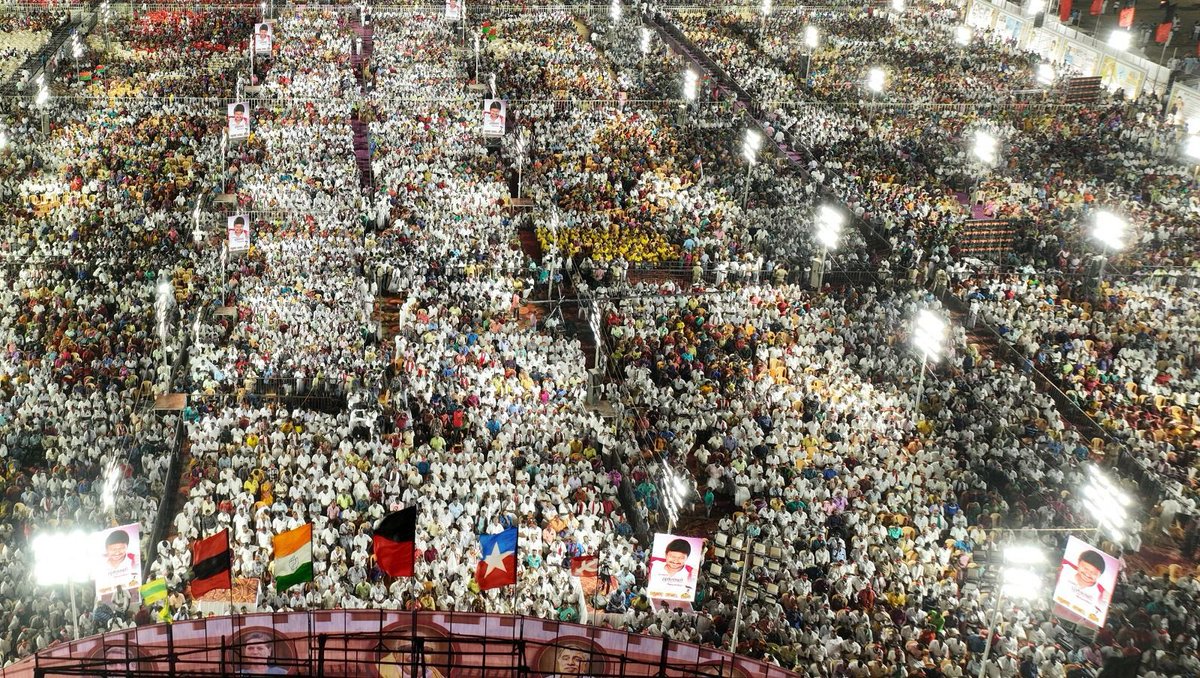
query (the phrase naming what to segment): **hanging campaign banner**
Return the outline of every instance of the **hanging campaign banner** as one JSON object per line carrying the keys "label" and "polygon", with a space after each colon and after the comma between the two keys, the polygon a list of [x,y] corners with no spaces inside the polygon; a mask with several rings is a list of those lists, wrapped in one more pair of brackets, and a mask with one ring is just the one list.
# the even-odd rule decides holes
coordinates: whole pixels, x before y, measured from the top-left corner
{"label": "hanging campaign banner", "polygon": [[446,0],[445,7],[445,18],[449,21],[459,21],[462,17],[462,5],[461,0]]}
{"label": "hanging campaign banner", "polygon": [[1054,592],[1054,612],[1060,617],[1098,629],[1103,627],[1119,571],[1119,562],[1110,555],[1075,537],[1069,537],[1063,557],[1061,569]]}
{"label": "hanging campaign banner", "polygon": [[486,136],[503,136],[505,133],[506,109],[506,105],[504,101],[499,99],[485,99],[483,110],[483,134]]}
{"label": "hanging campaign banner", "polygon": [[234,215],[227,218],[228,248],[229,252],[243,252],[249,250],[250,242],[249,219],[246,215]]}
{"label": "hanging campaign banner", "polygon": [[269,54],[272,52],[273,38],[273,25],[264,22],[256,24],[253,36],[255,54]]}
{"label": "hanging campaign banner", "polygon": [[248,106],[245,102],[237,102],[227,105],[228,136],[231,140],[248,138],[250,130],[250,118]]}
{"label": "hanging campaign banner", "polygon": [[140,600],[139,590],[142,585],[140,551],[140,528],[138,524],[129,524],[93,533],[93,569],[97,598],[104,601],[111,601],[119,588],[129,592],[134,601]]}
{"label": "hanging campaign banner", "polygon": [[647,597],[659,604],[669,607],[691,609],[691,604],[695,597],[698,577],[703,558],[704,539],[657,533],[654,538],[649,567],[649,581],[647,587]]}

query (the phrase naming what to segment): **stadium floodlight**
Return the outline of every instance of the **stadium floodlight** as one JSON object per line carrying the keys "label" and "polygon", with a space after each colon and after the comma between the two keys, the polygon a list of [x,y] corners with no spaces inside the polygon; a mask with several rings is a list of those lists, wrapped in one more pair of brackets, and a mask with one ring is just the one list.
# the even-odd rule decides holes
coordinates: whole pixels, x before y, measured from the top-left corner
{"label": "stadium floodlight", "polygon": [[1004,565],[1000,572],[1000,584],[993,592],[993,607],[979,673],[979,678],[984,678],[987,674],[987,665],[1003,599],[1007,597],[1027,601],[1037,597],[1042,590],[1042,576],[1031,567],[1042,564],[1047,560],[1040,548],[1034,545],[1014,545],[1005,548],[1003,552]]}
{"label": "stadium floodlight", "polygon": [[640,45],[641,51],[644,55],[650,53],[652,33],[651,29],[647,27],[641,27],[641,41]]}
{"label": "stadium floodlight", "polygon": [[1098,210],[1093,218],[1092,236],[1099,241],[1109,250],[1118,250],[1124,248],[1124,240],[1128,226],[1127,220],[1108,210]]}
{"label": "stadium floodlight", "polygon": [[1052,84],[1057,76],[1054,67],[1048,63],[1042,63],[1037,67],[1036,76],[1037,82],[1044,86],[1048,86]]}
{"label": "stadium floodlight", "polygon": [[697,88],[699,76],[693,69],[689,68],[685,71],[684,78],[684,84],[683,93],[688,102],[694,101],[697,97]]}
{"label": "stadium floodlight", "polygon": [[828,204],[824,204],[818,210],[816,222],[816,238],[825,251],[837,249],[840,237],[845,220],[845,216],[842,211]]}
{"label": "stadium floodlight", "polygon": [[1122,490],[1097,466],[1088,466],[1088,479],[1082,488],[1082,503],[1096,522],[1096,537],[1106,534],[1115,542],[1121,542],[1129,523],[1128,509],[1134,501]]}
{"label": "stadium floodlight", "polygon": [[921,361],[916,399],[914,403],[914,414],[919,413],[923,392],[923,385],[926,366],[929,361],[938,361],[944,348],[947,326],[944,319],[928,309],[923,309],[918,314],[915,321],[912,337],[912,342],[921,354]]}
{"label": "stadium floodlight", "polygon": [[1114,30],[1109,36],[1107,44],[1111,47],[1119,51],[1124,51],[1128,50],[1132,43],[1132,36],[1130,32],[1126,30]]}
{"label": "stadium floodlight", "polygon": [[997,138],[990,132],[984,129],[979,129],[974,132],[973,138],[972,155],[982,163],[989,166],[994,165],[998,158],[999,142]]}
{"label": "stadium floodlight", "polygon": [[874,67],[868,71],[866,82],[866,87],[876,94],[882,92],[886,84],[886,74],[882,68]]}
{"label": "stadium floodlight", "polygon": [[622,9],[619,0],[612,0],[610,7],[610,17],[614,23],[620,21],[622,14]]}
{"label": "stadium floodlight", "polygon": [[78,641],[79,635],[78,615],[75,592],[75,583],[89,581],[93,575],[82,563],[89,562],[86,557],[92,544],[89,534],[79,531],[62,533],[43,533],[34,537],[31,544],[35,562],[34,570],[36,583],[41,586],[54,586],[66,584],[71,601],[72,626],[74,630],[74,638]]}
{"label": "stadium floodlight", "polygon": [[804,36],[804,43],[810,50],[818,48],[819,42],[819,31],[817,27],[813,25],[809,25],[805,27]]}
{"label": "stadium floodlight", "polygon": [[962,46],[966,46],[970,44],[972,36],[972,31],[970,27],[965,25],[960,25],[955,30],[955,41]]}
{"label": "stadium floodlight", "polygon": [[1028,16],[1035,16],[1042,13],[1046,10],[1046,4],[1045,0],[1029,0],[1028,4],[1026,5],[1025,12]]}
{"label": "stadium floodlight", "polygon": [[891,0],[891,7],[894,12],[901,13],[905,12],[905,0]]}
{"label": "stadium floodlight", "polygon": [[1184,149],[1185,155],[1193,159],[1200,159],[1200,136],[1193,135],[1188,137],[1185,142]]}
{"label": "stadium floodlight", "polygon": [[762,146],[762,134],[752,129],[747,129],[743,145],[743,155],[751,165],[757,162],[757,154]]}

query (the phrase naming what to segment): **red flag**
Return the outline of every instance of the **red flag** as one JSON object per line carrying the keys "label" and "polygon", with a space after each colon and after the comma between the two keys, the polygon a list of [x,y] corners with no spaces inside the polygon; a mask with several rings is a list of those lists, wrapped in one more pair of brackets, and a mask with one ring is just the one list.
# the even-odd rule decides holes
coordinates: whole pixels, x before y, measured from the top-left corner
{"label": "red flag", "polygon": [[1072,9],[1072,0],[1061,0],[1059,10],[1059,16],[1060,22],[1065,23],[1069,22]]}
{"label": "red flag", "polygon": [[231,560],[229,547],[228,530],[223,530],[216,534],[192,544],[193,579],[191,583],[191,593],[193,598],[199,598],[209,591],[232,588],[231,575]]}
{"label": "red flag", "polygon": [[571,575],[575,577],[598,577],[599,561],[598,556],[592,555],[585,555],[572,558],[570,569]]}
{"label": "red flag", "polygon": [[1128,29],[1132,26],[1134,19],[1135,11],[1135,7],[1127,7],[1120,10],[1118,17],[1118,24],[1120,28]]}
{"label": "red flag", "polygon": [[1162,44],[1164,44],[1169,41],[1171,34],[1172,23],[1162,23],[1157,27],[1155,35],[1155,42]]}
{"label": "red flag", "polygon": [[412,506],[386,515],[374,530],[372,542],[376,560],[381,570],[392,577],[414,577],[416,517],[416,507]]}
{"label": "red flag", "polygon": [[1093,16],[1099,16],[1102,12],[1103,4],[1103,0],[1093,0],[1090,9],[1090,14]]}

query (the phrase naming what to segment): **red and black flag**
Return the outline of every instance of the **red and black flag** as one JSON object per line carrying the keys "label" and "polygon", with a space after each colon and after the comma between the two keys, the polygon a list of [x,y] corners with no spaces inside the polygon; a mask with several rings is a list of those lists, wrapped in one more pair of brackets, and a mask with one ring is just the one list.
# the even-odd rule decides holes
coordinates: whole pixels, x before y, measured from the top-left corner
{"label": "red and black flag", "polygon": [[1073,4],[1071,0],[1061,0],[1059,8],[1059,18],[1061,23],[1068,23],[1070,19]]}
{"label": "red and black flag", "polygon": [[209,591],[232,588],[231,575],[231,557],[227,529],[222,531],[192,544],[193,579],[191,583],[191,593],[193,598],[199,598]]}
{"label": "red and black flag", "polygon": [[385,515],[373,532],[373,546],[376,559],[381,570],[392,577],[414,577],[416,518],[416,507],[413,506]]}
{"label": "red and black flag", "polygon": [[1118,27],[1125,29],[1130,29],[1133,25],[1136,8],[1134,2],[1130,0],[1124,0],[1118,14]]}
{"label": "red and black flag", "polygon": [[1103,10],[1103,6],[1104,0],[1092,0],[1089,13],[1093,16],[1097,16],[1101,14]]}
{"label": "red and black flag", "polygon": [[1165,7],[1165,12],[1164,17],[1158,26],[1155,33],[1155,42],[1162,44],[1167,43],[1170,39],[1176,12],[1176,5],[1172,3],[1168,3]]}

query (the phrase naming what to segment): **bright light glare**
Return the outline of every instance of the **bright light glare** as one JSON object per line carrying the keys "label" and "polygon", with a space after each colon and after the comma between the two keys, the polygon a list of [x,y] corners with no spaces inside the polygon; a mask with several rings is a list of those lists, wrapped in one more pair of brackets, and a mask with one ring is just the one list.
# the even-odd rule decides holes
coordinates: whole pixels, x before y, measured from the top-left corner
{"label": "bright light glare", "polygon": [[38,106],[43,105],[48,101],[49,97],[49,89],[43,86],[38,92],[35,102]]}
{"label": "bright light glare", "polygon": [[1036,597],[1040,592],[1042,585],[1041,577],[1036,573],[1027,569],[1007,568],[1003,571],[1003,594],[1010,597],[1027,600]]}
{"label": "bright light glare", "polygon": [[822,206],[818,209],[816,238],[826,249],[833,250],[837,248],[845,218],[844,214],[836,208],[827,204]]}
{"label": "bright light glare", "polygon": [[912,339],[914,346],[923,353],[927,360],[937,360],[942,349],[946,331],[946,323],[940,316],[924,308],[918,315],[916,321]]}
{"label": "bright light glare", "polygon": [[1047,86],[1051,85],[1056,77],[1056,73],[1054,67],[1048,63],[1041,63],[1037,69],[1037,81],[1041,84]]}
{"label": "bright light glare", "polygon": [[975,131],[973,139],[974,141],[972,150],[975,157],[984,163],[990,165],[996,162],[998,154],[999,143],[995,136],[986,130],[981,129]]}
{"label": "bright light glare", "polygon": [[1116,250],[1123,248],[1125,232],[1128,225],[1124,219],[1107,210],[1100,210],[1095,213],[1092,233],[1093,237],[1100,241],[1109,249]]}
{"label": "bright light glare", "polygon": [[1132,36],[1130,32],[1123,30],[1114,30],[1110,35],[1108,41],[1108,45],[1119,51],[1124,51],[1128,50],[1132,42]]}
{"label": "bright light glare", "polygon": [[968,45],[971,42],[972,32],[969,26],[961,25],[955,29],[955,39],[958,44],[964,46]]}
{"label": "bright light glare", "polygon": [[867,87],[874,92],[881,92],[885,86],[886,75],[882,68],[875,68],[869,69],[866,83]]}
{"label": "bright light glare", "polygon": [[38,584],[44,586],[64,584],[72,581],[83,582],[91,579],[91,573],[79,565],[90,551],[91,541],[88,534],[80,531],[52,534],[41,534],[33,539],[32,544],[35,560],[35,576]]}
{"label": "bright light glare", "polygon": [[1026,14],[1032,16],[1036,15],[1042,12],[1046,9],[1046,5],[1045,0],[1030,0],[1026,9]]}
{"label": "bright light glare", "polygon": [[685,98],[689,101],[694,101],[697,96],[697,86],[699,77],[696,72],[689,68],[685,73],[684,94]]}
{"label": "bright light glare", "polygon": [[1043,550],[1035,545],[1012,545],[1004,548],[1003,553],[1004,560],[1009,563],[1023,565],[1031,565],[1045,562],[1046,558]]}
{"label": "bright light glare", "polygon": [[645,54],[649,54],[652,34],[650,29],[644,26],[641,30],[641,51]]}
{"label": "bright light glare", "polygon": [[904,12],[905,8],[905,0],[891,0],[891,7],[893,11],[899,13]]}
{"label": "bright light glare", "polygon": [[622,13],[622,9],[620,4],[618,0],[613,0],[610,7],[610,15],[613,21],[619,21],[621,17]]}
{"label": "bright light glare", "polygon": [[765,16],[771,14],[773,5],[772,0],[763,0],[761,5],[762,13]]}
{"label": "bright light glare", "polygon": [[762,144],[762,135],[758,132],[751,129],[747,129],[743,146],[743,156],[752,164],[756,162],[758,152],[761,148]]}
{"label": "bright light glare", "polygon": [[1200,159],[1200,136],[1189,136],[1185,143],[1185,154],[1189,157],[1195,159]]}
{"label": "bright light glare", "polygon": [[819,43],[819,32],[817,26],[810,25],[805,27],[804,40],[806,46],[811,49],[815,49]]}

